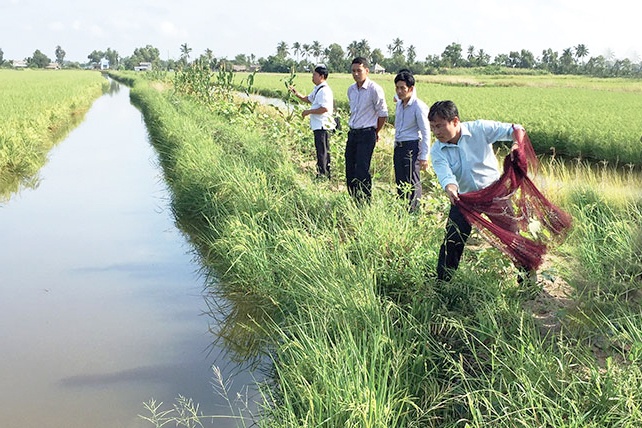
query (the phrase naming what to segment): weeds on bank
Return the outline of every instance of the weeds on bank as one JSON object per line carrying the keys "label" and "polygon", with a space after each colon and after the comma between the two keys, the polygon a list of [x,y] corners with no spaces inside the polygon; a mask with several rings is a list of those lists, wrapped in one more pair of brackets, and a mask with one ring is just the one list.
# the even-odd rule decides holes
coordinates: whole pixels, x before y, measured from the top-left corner
{"label": "weeds on bank", "polygon": [[230,398],[230,380],[224,380],[219,368],[213,365],[213,380],[212,384],[217,393],[224,399],[228,406],[231,415],[205,415],[200,411],[198,403],[194,403],[192,399],[179,395],[176,400],[170,407],[164,406],[164,403],[151,399],[143,404],[146,414],[138,416],[143,420],[149,422],[156,428],[160,428],[167,425],[177,427],[194,428],[212,424],[217,420],[237,421],[237,426],[245,427],[254,418],[250,409],[249,398],[238,393],[235,399]]}

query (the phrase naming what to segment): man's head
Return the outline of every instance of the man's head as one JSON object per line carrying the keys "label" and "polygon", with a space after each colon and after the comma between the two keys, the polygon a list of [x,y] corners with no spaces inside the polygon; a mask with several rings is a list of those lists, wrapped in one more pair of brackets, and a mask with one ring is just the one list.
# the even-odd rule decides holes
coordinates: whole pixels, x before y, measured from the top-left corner
{"label": "man's head", "polygon": [[367,59],[362,57],[356,57],[352,62],[351,67],[351,71],[353,78],[358,85],[360,85],[364,83],[369,73],[369,65]]}
{"label": "man's head", "polygon": [[405,103],[411,98],[414,92],[415,81],[414,77],[410,71],[406,69],[401,69],[394,79],[395,84],[395,88],[398,99]]}
{"label": "man's head", "polygon": [[314,84],[317,85],[321,83],[326,80],[328,76],[328,72],[327,67],[323,64],[319,64],[314,68],[312,79]]}
{"label": "man's head", "polygon": [[455,104],[451,101],[438,101],[432,105],[429,111],[428,116],[431,131],[438,140],[444,143],[451,143],[456,144],[459,139],[461,133],[460,126],[460,120],[458,110]]}

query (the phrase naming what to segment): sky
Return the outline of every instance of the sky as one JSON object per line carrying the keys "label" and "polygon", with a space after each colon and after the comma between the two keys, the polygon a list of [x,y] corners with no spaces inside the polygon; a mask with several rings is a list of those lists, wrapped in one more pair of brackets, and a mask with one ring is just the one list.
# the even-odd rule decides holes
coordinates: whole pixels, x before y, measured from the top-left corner
{"label": "sky", "polygon": [[237,54],[254,55],[259,58],[275,54],[278,42],[309,44],[317,40],[325,47],[336,42],[345,49],[353,41],[367,40],[372,49],[379,48],[388,57],[388,47],[395,38],[402,39],[405,48],[413,44],[419,61],[430,55],[440,55],[452,42],[460,44],[465,55],[470,45],[494,56],[527,49],[540,58],[543,51],[550,48],[561,54],[564,49],[583,44],[589,49],[588,57],[602,55],[619,59],[629,58],[636,63],[642,60],[642,30],[639,23],[641,7],[633,0],[612,0],[605,2],[578,0],[421,0],[403,2],[376,0],[365,1],[331,0],[320,1],[258,0],[226,1],[214,0],[0,0],[0,45],[5,60],[29,58],[37,48],[54,61],[56,45],[66,52],[65,59],[84,63],[92,51],[116,50],[121,57],[131,56],[135,48],[151,45],[159,49],[162,59],[178,59],[185,42],[191,50],[191,57],[196,57],[210,49],[215,57],[233,59]]}

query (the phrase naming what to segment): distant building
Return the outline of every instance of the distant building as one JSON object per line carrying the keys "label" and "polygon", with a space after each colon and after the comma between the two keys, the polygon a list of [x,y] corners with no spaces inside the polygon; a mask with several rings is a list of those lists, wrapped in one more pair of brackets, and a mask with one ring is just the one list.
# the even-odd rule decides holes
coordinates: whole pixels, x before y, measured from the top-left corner
{"label": "distant building", "polygon": [[152,69],[152,63],[148,62],[140,62],[139,65],[134,67],[134,70],[137,71],[151,71]]}
{"label": "distant building", "polygon": [[45,66],[45,69],[50,69],[55,70],[60,69],[60,65],[56,62],[52,62]]}
{"label": "distant building", "polygon": [[247,66],[245,65],[238,65],[234,64],[233,66],[232,64],[232,71],[237,72],[246,72],[247,70]]}
{"label": "distant building", "polygon": [[27,65],[26,61],[22,60],[13,60],[13,67],[16,68],[27,68],[28,65]]}
{"label": "distant building", "polygon": [[108,59],[104,58],[102,58],[99,63],[99,66],[100,70],[105,70],[110,68],[110,64]]}
{"label": "distant building", "polygon": [[377,74],[382,74],[386,72],[386,69],[382,66],[378,64],[375,64],[373,70],[374,73]]}

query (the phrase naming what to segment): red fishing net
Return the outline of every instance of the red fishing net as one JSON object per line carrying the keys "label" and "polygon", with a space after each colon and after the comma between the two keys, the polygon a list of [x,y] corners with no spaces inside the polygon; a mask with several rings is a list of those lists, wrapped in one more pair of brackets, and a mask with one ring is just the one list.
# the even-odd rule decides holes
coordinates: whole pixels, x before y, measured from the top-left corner
{"label": "red fishing net", "polygon": [[573,222],[571,216],[550,202],[537,188],[528,175],[528,171],[535,175],[538,162],[530,141],[524,130],[520,128],[514,128],[515,140],[518,144],[518,149],[504,159],[503,172],[499,180],[484,189],[459,195],[460,199],[457,204],[461,212],[471,225],[475,226],[490,243],[510,257],[516,265],[535,271],[540,265],[547,248],[547,243],[556,238],[564,237]]}

